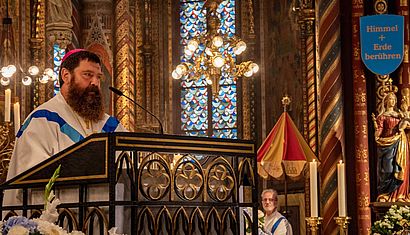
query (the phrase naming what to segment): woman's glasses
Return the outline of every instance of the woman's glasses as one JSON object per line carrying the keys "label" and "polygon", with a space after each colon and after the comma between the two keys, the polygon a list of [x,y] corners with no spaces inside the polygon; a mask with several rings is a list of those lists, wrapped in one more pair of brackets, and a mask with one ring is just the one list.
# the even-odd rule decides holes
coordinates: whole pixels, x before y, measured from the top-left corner
{"label": "woman's glasses", "polygon": [[264,202],[270,202],[277,201],[277,199],[271,198],[265,198],[261,200]]}

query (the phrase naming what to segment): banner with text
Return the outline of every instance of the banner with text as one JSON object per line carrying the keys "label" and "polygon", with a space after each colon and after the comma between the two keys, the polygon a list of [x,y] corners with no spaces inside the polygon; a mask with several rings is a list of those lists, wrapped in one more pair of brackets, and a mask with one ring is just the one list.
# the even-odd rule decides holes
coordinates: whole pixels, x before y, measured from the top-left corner
{"label": "banner with text", "polygon": [[362,60],[368,69],[374,73],[380,75],[387,75],[395,71],[401,63],[403,59],[404,37],[404,17],[397,15],[389,15],[383,14],[381,15],[376,15],[360,17],[360,32],[361,54]]}

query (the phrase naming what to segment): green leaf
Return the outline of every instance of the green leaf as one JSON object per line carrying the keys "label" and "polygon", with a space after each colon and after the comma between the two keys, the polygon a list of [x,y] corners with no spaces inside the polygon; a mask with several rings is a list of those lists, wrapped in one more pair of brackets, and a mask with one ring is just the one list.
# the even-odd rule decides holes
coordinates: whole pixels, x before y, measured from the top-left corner
{"label": "green leaf", "polygon": [[45,188],[44,197],[44,207],[46,210],[47,202],[49,201],[49,197],[52,190],[53,186],[55,182],[59,176],[60,173],[61,163],[56,170],[54,172],[52,176],[47,184]]}

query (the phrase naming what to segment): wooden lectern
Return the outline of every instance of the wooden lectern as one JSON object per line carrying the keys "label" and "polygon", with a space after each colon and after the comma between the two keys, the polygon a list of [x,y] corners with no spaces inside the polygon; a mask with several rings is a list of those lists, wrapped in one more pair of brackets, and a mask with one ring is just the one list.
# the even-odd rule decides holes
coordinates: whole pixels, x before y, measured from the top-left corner
{"label": "wooden lectern", "polygon": [[[81,230],[88,234],[104,234],[110,227],[119,227],[121,233],[134,234],[239,234],[244,231],[243,218],[243,208],[253,207],[253,221],[257,221],[257,211],[259,198],[257,186],[258,178],[256,166],[256,153],[255,144],[249,141],[167,135],[128,133],[104,133],[92,135],[10,180],[0,186],[0,198],[2,202],[4,191],[18,189],[21,193],[22,202],[17,205],[0,207],[3,218],[15,215],[21,215],[29,217],[38,217],[44,205],[40,202],[33,199],[36,191],[41,193],[56,168],[61,165],[60,176],[55,184],[56,195],[63,202],[59,207],[59,224],[69,230]],[[256,222],[252,227],[254,234],[258,233]],[[63,200],[69,194],[75,201]]]}

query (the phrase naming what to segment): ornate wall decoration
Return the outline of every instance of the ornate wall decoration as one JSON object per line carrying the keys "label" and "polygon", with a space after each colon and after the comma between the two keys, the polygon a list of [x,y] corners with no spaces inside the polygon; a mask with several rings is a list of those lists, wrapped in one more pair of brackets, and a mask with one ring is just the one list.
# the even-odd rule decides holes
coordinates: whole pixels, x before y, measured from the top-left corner
{"label": "ornate wall decoration", "polygon": [[[37,65],[45,67],[46,65],[45,61],[46,59],[46,52],[45,35],[46,37],[45,28],[46,21],[45,18],[45,1],[38,0],[32,2],[31,14],[32,24],[30,36],[30,44],[31,58]],[[27,115],[31,110],[31,109],[45,102],[46,100],[45,86],[38,83],[36,83],[33,89],[34,90],[33,94],[32,103],[32,107],[26,103],[27,111]],[[31,95],[31,91],[25,94],[29,97]]]}
{"label": "ornate wall decoration", "polygon": [[186,200],[193,200],[199,197],[204,187],[204,179],[205,175],[203,174],[203,170],[200,163],[195,159],[190,160],[192,161],[186,161],[182,158],[176,162],[175,167],[175,183],[174,181],[175,192],[179,198]]}
{"label": "ornate wall decoration", "polygon": [[7,175],[8,168],[12,153],[14,146],[14,134],[12,129],[10,123],[3,123],[0,127],[0,183],[5,182]]}
{"label": "ornate wall decoration", "polygon": [[143,160],[141,164],[138,178],[139,186],[142,194],[146,199],[151,200],[158,200],[163,199],[170,190],[171,182],[171,172],[168,164],[162,156],[154,153],[154,156],[146,157]]}
{"label": "ornate wall decoration", "polygon": [[319,119],[318,90],[318,85],[316,69],[317,65],[316,60],[316,47],[317,49],[315,38],[315,15],[314,6],[312,2],[308,4],[303,3],[298,6],[295,1],[295,11],[298,15],[300,29],[302,66],[301,69],[303,77],[304,87],[303,85],[304,93],[304,133],[309,145],[315,153],[318,153],[318,123]]}
{"label": "ornate wall decoration", "polygon": [[[145,80],[144,75],[144,59],[143,55],[144,35],[143,37],[145,31],[144,26],[144,4],[140,1],[135,2],[135,8],[133,17],[135,24],[135,30],[132,35],[134,40],[135,54],[133,58],[135,62],[135,78],[139,88],[135,92],[135,96],[138,103],[142,103],[144,99],[145,91],[144,84],[143,86]],[[144,111],[140,109],[135,109],[136,117],[136,123],[143,123],[146,117]]]}
{"label": "ornate wall decoration", "polygon": [[[75,9],[77,10],[81,10],[81,27],[82,43],[83,47],[87,48],[95,44],[100,44],[107,52],[109,56],[108,60],[111,64],[113,61],[113,56],[112,52],[113,44],[113,36],[114,20],[112,16],[113,6],[114,8],[113,2],[109,0],[101,1],[97,1],[89,0],[83,2],[81,9]],[[74,36],[78,37],[79,35]]]}
{"label": "ornate wall decoration", "polygon": [[[256,98],[255,88],[256,79],[242,79],[240,88],[241,90],[242,105],[239,108],[241,116],[239,120],[241,120],[241,124],[243,124],[238,127],[242,129],[242,139],[256,139],[256,134],[257,130],[256,125],[256,104],[254,101]],[[240,22],[238,26],[242,38],[248,42],[248,55],[249,59],[254,60],[256,57],[256,52],[257,48],[256,44],[255,23],[255,14],[254,10],[255,6],[253,0],[248,0],[246,1],[241,1],[240,10]],[[248,32],[246,36],[244,32]]]}
{"label": "ornate wall decoration", "polygon": [[[142,33],[141,35],[135,34],[135,37],[141,37],[143,43],[141,48],[139,46],[140,53],[136,53],[136,56],[140,56],[143,67],[142,68],[143,78],[136,77],[136,89],[140,91],[142,95],[137,97],[137,101],[157,116],[162,120],[164,108],[164,88],[167,80],[163,68],[164,61],[167,57],[163,49],[166,42],[163,35],[165,27],[164,23],[166,18],[166,10],[167,3],[163,1],[152,1],[144,0],[137,3],[138,9],[135,14],[135,20],[139,17],[139,22],[141,27]],[[146,131],[156,132],[160,129],[159,124],[152,116],[140,109],[136,110],[140,112],[136,121],[136,126]]]}
{"label": "ornate wall decoration", "polygon": [[399,6],[397,6],[398,8],[397,12],[398,14],[403,16],[404,18],[404,25],[407,27],[404,27],[404,56],[402,64],[400,67],[399,73],[399,77],[400,83],[402,88],[410,88],[410,68],[409,55],[410,35],[409,24],[410,20],[409,15],[409,3],[408,1],[400,0],[402,1],[397,1]]}
{"label": "ornate wall decoration", "polygon": [[[130,1],[126,0],[116,0],[114,4],[115,13],[114,38],[115,49],[114,54],[114,79],[115,77],[114,86],[124,92],[124,94],[133,99],[135,98],[135,91],[134,84],[135,82],[133,74],[133,67],[132,62],[133,60],[132,45],[129,44],[133,42],[133,34],[130,33],[132,28],[132,19],[130,16]],[[128,130],[133,131],[135,126],[135,120],[134,105],[123,97],[115,98],[114,107],[114,114]]]}
{"label": "ornate wall decoration", "polygon": [[[114,59],[114,82],[115,86],[148,110],[155,114],[160,120],[164,116],[166,95],[164,91],[166,87],[168,77],[167,70],[164,65],[168,58],[167,51],[162,50],[167,46],[168,41],[165,36],[167,27],[165,23],[167,18],[167,11],[168,3],[163,1],[123,1],[119,0],[115,2],[115,31],[114,42],[115,46]],[[161,128],[156,119],[140,108],[135,108],[135,105],[122,97],[114,100],[115,108],[115,114],[126,127],[128,130],[137,130],[140,132],[156,132]]]}
{"label": "ornate wall decoration", "polygon": [[221,202],[225,201],[229,199],[233,196],[233,190],[237,184],[235,175],[234,171],[229,162],[222,158],[218,158],[208,167],[207,178],[206,176],[207,181],[207,185],[206,185],[209,197],[216,201]]}
{"label": "ornate wall decoration", "polygon": [[337,230],[337,226],[334,222],[333,217],[337,216],[337,211],[333,208],[337,208],[337,188],[335,184],[336,170],[336,165],[339,160],[344,159],[343,153],[345,148],[344,137],[344,105],[342,91],[340,34],[340,24],[339,1],[332,1],[330,5],[325,1],[315,1],[315,11],[318,23],[317,33],[318,57],[318,71],[320,102],[320,125],[319,129],[320,143],[320,153],[319,157],[321,162],[322,174],[321,172],[322,183],[321,189],[322,195],[321,202],[323,222],[323,228],[322,232],[325,234],[334,234]]}

